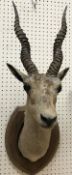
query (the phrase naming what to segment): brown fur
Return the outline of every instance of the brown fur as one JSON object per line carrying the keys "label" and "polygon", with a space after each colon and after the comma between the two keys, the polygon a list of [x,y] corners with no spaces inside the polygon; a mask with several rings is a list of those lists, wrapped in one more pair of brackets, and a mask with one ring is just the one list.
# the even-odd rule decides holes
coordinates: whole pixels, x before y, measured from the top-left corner
{"label": "brown fur", "polygon": [[[50,76],[43,74],[35,74],[28,76],[25,77],[25,75],[19,71],[11,66],[12,67],[10,67],[13,74],[14,74],[14,68],[15,70],[15,75],[16,77],[19,73],[19,76],[21,76],[21,81],[23,80],[24,85],[27,84],[31,87],[30,88],[28,92],[27,90],[27,98],[25,114],[24,127],[22,128],[18,142],[18,146],[20,151],[24,157],[25,157],[31,161],[36,161],[41,158],[46,154],[48,148],[49,148],[51,133],[53,128],[56,123],[54,120],[54,123],[50,126],[52,127],[47,127],[47,123],[46,123],[42,120],[41,115],[45,117],[46,120],[50,119],[53,120],[56,118],[57,114],[56,110],[57,92],[58,87],[61,85],[61,81],[58,77]],[[17,75],[16,73],[17,70]]]}
{"label": "brown fur", "polygon": [[53,126],[49,128],[43,128],[46,127],[44,122],[43,122],[41,118],[41,114],[47,118],[51,118],[52,120],[56,115],[57,117],[56,108],[56,99],[57,94],[56,90],[57,88],[61,83],[59,79],[54,77],[47,77],[46,75],[42,74],[36,74],[38,75],[33,75],[28,78],[25,82],[31,86],[31,88],[28,93],[27,95],[27,99],[25,117],[25,124],[21,132],[18,143],[19,148],[23,156],[27,158],[32,161],[36,161],[45,155],[49,146],[50,141],[51,133]]}

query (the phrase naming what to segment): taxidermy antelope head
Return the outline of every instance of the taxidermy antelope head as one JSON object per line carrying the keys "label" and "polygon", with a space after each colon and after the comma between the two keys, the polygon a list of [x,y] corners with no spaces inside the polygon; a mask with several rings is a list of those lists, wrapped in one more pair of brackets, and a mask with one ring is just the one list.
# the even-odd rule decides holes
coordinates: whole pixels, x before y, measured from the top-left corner
{"label": "taxidermy antelope head", "polygon": [[13,5],[15,13],[15,23],[14,27],[16,35],[18,38],[21,44],[22,49],[21,50],[21,60],[23,64],[23,65],[28,73],[28,76],[23,73],[14,67],[10,64],[7,64],[8,67],[13,74],[19,81],[23,83],[24,90],[26,91],[27,95],[27,99],[25,116],[24,125],[20,136],[18,145],[20,150],[24,157],[25,157],[32,161],[35,161],[42,157],[46,152],[48,148],[50,139],[51,131],[52,127],[55,125],[57,118],[56,106],[57,96],[60,91],[61,91],[62,87],[61,82],[62,80],[65,76],[69,68],[66,68],[60,72],[59,71],[63,60],[62,45],[64,39],[67,31],[66,20],[66,12],[67,6],[65,9],[62,18],[62,22],[60,31],[58,33],[54,43],[53,52],[53,60],[48,69],[46,73],[47,74],[41,74],[39,73],[37,68],[33,62],[32,63],[31,56],[30,45],[27,38],[25,33],[23,31],[20,26],[18,13],[15,5],[13,2]]}

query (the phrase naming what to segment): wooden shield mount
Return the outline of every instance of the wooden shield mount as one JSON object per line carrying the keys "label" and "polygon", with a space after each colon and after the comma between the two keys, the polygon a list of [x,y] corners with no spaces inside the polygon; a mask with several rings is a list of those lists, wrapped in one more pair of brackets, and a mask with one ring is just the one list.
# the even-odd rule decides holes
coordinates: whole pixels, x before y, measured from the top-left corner
{"label": "wooden shield mount", "polygon": [[12,162],[18,169],[27,173],[29,173],[29,175],[33,175],[35,174],[44,168],[52,159],[55,154],[59,144],[60,135],[59,132],[59,127],[57,123],[56,125],[52,131],[50,143],[49,149],[48,150],[44,157],[35,162],[32,162],[27,159],[23,157],[18,148],[18,141],[19,135],[24,124],[24,115],[25,107],[17,107],[11,116],[6,129],[5,138],[5,144],[7,152],[9,157]]}

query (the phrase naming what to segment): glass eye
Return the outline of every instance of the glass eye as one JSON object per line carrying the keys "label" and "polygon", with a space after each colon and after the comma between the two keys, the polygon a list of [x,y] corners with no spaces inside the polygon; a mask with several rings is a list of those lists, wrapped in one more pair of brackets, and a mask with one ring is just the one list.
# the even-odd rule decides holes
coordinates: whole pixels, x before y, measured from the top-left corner
{"label": "glass eye", "polygon": [[56,91],[57,91],[58,94],[62,89],[62,86],[60,85],[61,86],[57,87]]}
{"label": "glass eye", "polygon": [[31,86],[30,85],[26,83],[25,85],[24,83],[24,89],[27,93],[31,88]]}

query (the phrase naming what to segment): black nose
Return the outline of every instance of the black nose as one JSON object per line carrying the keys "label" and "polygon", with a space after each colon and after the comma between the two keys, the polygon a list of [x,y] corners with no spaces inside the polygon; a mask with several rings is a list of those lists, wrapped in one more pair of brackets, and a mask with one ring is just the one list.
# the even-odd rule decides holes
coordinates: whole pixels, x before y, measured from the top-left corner
{"label": "black nose", "polygon": [[56,115],[54,118],[48,118],[44,116],[41,114],[41,118],[44,123],[49,127],[53,125],[52,124],[56,121],[57,117]]}

